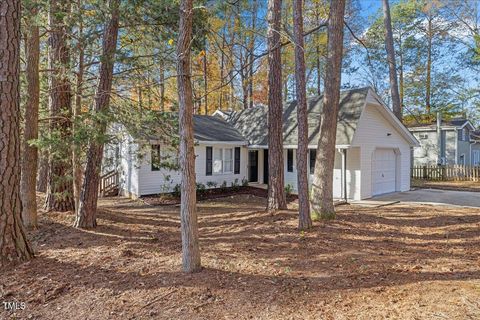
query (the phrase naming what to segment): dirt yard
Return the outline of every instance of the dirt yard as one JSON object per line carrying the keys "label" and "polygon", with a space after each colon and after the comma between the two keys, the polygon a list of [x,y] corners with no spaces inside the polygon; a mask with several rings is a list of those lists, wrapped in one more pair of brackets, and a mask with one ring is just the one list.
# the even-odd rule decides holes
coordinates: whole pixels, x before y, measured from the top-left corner
{"label": "dirt yard", "polygon": [[25,310],[10,314],[0,309],[0,319],[369,319],[480,319],[480,214],[479,210],[425,206],[390,206],[378,208],[339,206],[337,220],[326,223],[316,223],[312,231],[303,234],[296,230],[297,216],[293,209],[270,216],[263,211],[266,199],[248,195],[199,202],[199,214],[203,272],[187,275],[181,272],[181,247],[177,206],[153,206],[122,198],[102,199],[97,230],[83,231],[72,228],[73,214],[41,213],[39,230],[31,233],[38,256],[32,261],[1,272],[0,301],[26,302]]}
{"label": "dirt yard", "polygon": [[423,188],[427,188],[458,191],[463,191],[480,192],[480,182],[476,181],[428,181],[416,179],[412,179],[412,187]]}

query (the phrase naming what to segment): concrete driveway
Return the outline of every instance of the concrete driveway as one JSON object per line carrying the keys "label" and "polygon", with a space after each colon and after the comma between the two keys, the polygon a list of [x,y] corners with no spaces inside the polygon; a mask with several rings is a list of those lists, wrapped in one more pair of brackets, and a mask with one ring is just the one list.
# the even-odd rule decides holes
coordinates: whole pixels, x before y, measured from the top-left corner
{"label": "concrete driveway", "polygon": [[378,205],[386,204],[399,201],[405,203],[417,203],[439,205],[446,205],[468,207],[475,207],[480,208],[480,192],[455,191],[432,189],[418,189],[410,191],[393,193],[374,197],[368,200],[368,203],[378,203]]}

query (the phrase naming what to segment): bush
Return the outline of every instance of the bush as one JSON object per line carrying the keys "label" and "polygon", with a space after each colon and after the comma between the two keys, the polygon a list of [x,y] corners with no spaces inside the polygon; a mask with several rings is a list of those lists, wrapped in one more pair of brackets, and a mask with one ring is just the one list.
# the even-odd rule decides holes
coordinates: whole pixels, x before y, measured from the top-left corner
{"label": "bush", "polygon": [[220,185],[220,189],[223,191],[226,191],[227,187],[227,181],[223,181],[224,182]]}
{"label": "bush", "polygon": [[285,192],[287,196],[291,195],[293,191],[293,186],[291,184],[287,184],[285,187]]}
{"label": "bush", "polygon": [[212,181],[208,181],[206,184],[207,187],[210,188],[216,188],[218,184],[216,182]]}
{"label": "bush", "polygon": [[200,194],[201,194],[205,193],[206,189],[206,188],[205,184],[201,183],[197,183],[196,186],[196,192]]}
{"label": "bush", "polygon": [[231,184],[231,186],[234,191],[238,191],[240,186],[238,178],[234,180]]}
{"label": "bush", "polygon": [[242,186],[247,187],[249,183],[248,179],[244,177],[242,180]]}
{"label": "bush", "polygon": [[180,197],[181,193],[181,188],[180,184],[176,184],[173,189],[172,195],[176,197]]}

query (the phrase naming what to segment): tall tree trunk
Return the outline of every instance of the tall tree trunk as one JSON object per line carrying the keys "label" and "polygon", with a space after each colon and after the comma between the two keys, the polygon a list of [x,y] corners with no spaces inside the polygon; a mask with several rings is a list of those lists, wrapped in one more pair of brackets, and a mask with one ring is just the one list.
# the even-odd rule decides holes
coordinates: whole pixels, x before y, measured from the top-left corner
{"label": "tall tree trunk", "polygon": [[268,81],[269,85],[268,108],[268,120],[269,158],[268,164],[269,168],[268,200],[267,209],[271,213],[276,210],[281,209],[287,209],[284,187],[284,170],[283,147],[283,135],[282,124],[283,112],[282,89],[281,41],[280,35],[281,29],[281,14],[282,0],[268,0],[267,18],[268,24],[268,52],[269,74]]}
{"label": "tall tree trunk", "polygon": [[49,160],[48,149],[41,149],[40,152],[38,164],[37,185],[37,191],[40,192],[46,192],[47,189],[48,179]]}
{"label": "tall tree trunk", "polygon": [[[321,68],[321,58],[320,51],[319,38],[317,34],[316,39],[316,64],[317,80],[316,78],[317,94],[321,95]],[[320,25],[320,16],[317,7],[315,11],[316,13],[316,19],[317,25]]]}
{"label": "tall tree trunk", "polygon": [[[245,49],[245,57],[244,54],[244,49],[243,47],[239,49],[239,54],[240,72],[239,72],[242,90],[242,103],[243,109],[247,109],[249,107],[249,103],[248,94],[249,94],[248,87],[248,66],[247,68],[248,60],[248,49]],[[244,35],[242,39],[242,43],[246,43],[246,36]]]}
{"label": "tall tree trunk", "polygon": [[206,43],[205,45],[203,59],[203,70],[204,90],[204,114],[207,115],[208,115],[208,78],[207,71],[208,73],[207,56],[207,52]]}
{"label": "tall tree trunk", "polygon": [[1,174],[0,185],[0,266],[4,266],[11,262],[23,261],[33,257],[33,252],[27,239],[21,216],[20,179],[21,172],[20,163],[20,147],[21,143],[20,132],[20,95],[19,91],[20,81],[20,0],[1,0],[0,5],[0,122],[0,170]]}
{"label": "tall tree trunk", "polygon": [[403,59],[402,50],[400,47],[399,61],[400,65],[399,66],[399,90],[400,104],[402,109],[403,109],[404,97],[404,71]]}
{"label": "tall tree trunk", "polygon": [[430,114],[431,110],[431,80],[432,58],[432,39],[433,35],[432,28],[432,18],[428,16],[427,35],[427,60],[426,73],[427,71],[425,86],[426,84],[426,97],[425,95],[426,112],[428,114]]}
{"label": "tall tree trunk", "polygon": [[316,49],[316,53],[317,57],[316,61],[317,81],[316,80],[317,91],[317,95],[321,95],[321,67],[320,52],[320,48],[317,44]]}
{"label": "tall tree trunk", "polygon": [[382,0],[383,4],[384,21],[385,29],[385,45],[386,49],[389,68],[390,89],[391,93],[392,100],[393,112],[397,118],[401,121],[402,119],[402,107],[400,99],[397,77],[395,53],[393,41],[393,35],[392,30],[390,13],[389,2],[388,0]]}
{"label": "tall tree trunk", "polygon": [[224,87],[224,81],[225,55],[224,51],[225,45],[225,34],[224,36],[225,29],[222,34],[222,41],[221,54],[220,73],[220,87],[221,87],[219,95],[218,108],[223,111],[223,107]]}
{"label": "tall tree trunk", "polygon": [[343,40],[345,0],[331,0],[328,27],[328,53],[326,67],[326,73],[325,90],[323,98],[323,110],[321,115],[320,128],[320,138],[318,142],[314,176],[312,188],[312,197],[311,201],[313,214],[323,219],[331,219],[335,218],[335,210],[333,202],[333,177],[335,154],[336,133],[340,94],[341,74],[341,70],[343,50]]}
{"label": "tall tree trunk", "polygon": [[[85,57],[83,36],[83,21],[80,14],[80,18],[78,32],[78,66],[76,84],[75,106],[73,114],[73,134],[77,131],[77,124],[81,112],[81,108],[83,93],[83,82]],[[72,148],[73,182],[75,205],[75,209],[78,210],[79,206],[83,174],[81,158],[81,150],[80,146],[74,144]],[[77,10],[82,10],[82,0],[78,0],[77,3]]]}
{"label": "tall tree trunk", "polygon": [[160,109],[163,113],[165,110],[165,68],[164,63],[165,63],[163,59],[160,60],[160,65],[159,69],[160,77],[159,81],[160,83]]}
{"label": "tall tree trunk", "polygon": [[68,77],[70,58],[70,53],[67,41],[67,28],[65,20],[70,10],[70,2],[61,0],[50,0],[49,17],[49,26],[50,30],[49,43],[49,68],[51,73],[49,79],[49,89],[50,93],[49,100],[50,115],[51,119],[49,125],[50,134],[56,141],[55,145],[50,148],[49,170],[46,200],[44,208],[48,211],[69,211],[74,210],[73,185],[71,175],[71,151],[68,143],[64,142],[69,140],[71,132],[71,87]]}
{"label": "tall tree trunk", "polygon": [[38,151],[36,146],[30,144],[29,141],[38,138],[39,94],[40,96],[39,64],[40,50],[39,27],[36,22],[37,7],[29,8],[27,20],[28,27],[25,37],[26,59],[27,97],[24,116],[25,122],[23,148],[23,152],[21,162],[21,181],[20,185],[22,204],[22,218],[24,226],[28,228],[37,228],[37,213],[36,186],[38,159]]}
{"label": "tall tree trunk", "polygon": [[297,162],[297,171],[299,211],[299,229],[304,230],[312,227],[312,223],[310,215],[308,188],[308,169],[307,165],[308,149],[308,126],[306,92],[306,78],[303,32],[303,15],[302,10],[303,0],[294,0],[293,8],[294,22],[295,58],[295,75],[296,85],[297,107],[298,137]]}
{"label": "tall tree trunk", "polygon": [[[96,226],[96,218],[99,182],[104,146],[103,142],[92,138],[89,144],[87,155],[87,159],[81,193],[79,207],[77,211],[74,227],[79,228],[92,228]],[[105,28],[103,39],[103,45],[102,62],[100,68],[100,76],[94,103],[93,112],[97,114],[107,114],[109,106],[113,77],[113,72],[114,62],[119,26],[119,0],[109,0],[109,7],[111,15],[110,20]],[[97,120],[96,127],[100,136],[105,135],[107,123],[102,116],[98,118],[103,120]]]}
{"label": "tall tree trunk", "polygon": [[252,9],[252,30],[249,47],[248,72],[248,86],[249,104],[249,108],[253,108],[254,102],[253,96],[254,76],[254,64],[255,56],[254,58],[255,43],[256,35],[255,37],[256,27],[256,22],[258,6],[257,5],[257,0],[253,0]]}
{"label": "tall tree trunk", "polygon": [[179,124],[180,146],[181,190],[181,213],[182,257],[183,270],[186,272],[195,272],[200,270],[201,266],[196,205],[196,189],[195,158],[193,132],[193,95],[191,83],[190,54],[191,49],[190,47],[192,35],[193,9],[193,0],[182,0],[180,4],[180,11],[179,34],[176,52],[177,56],[177,81],[179,104]]}

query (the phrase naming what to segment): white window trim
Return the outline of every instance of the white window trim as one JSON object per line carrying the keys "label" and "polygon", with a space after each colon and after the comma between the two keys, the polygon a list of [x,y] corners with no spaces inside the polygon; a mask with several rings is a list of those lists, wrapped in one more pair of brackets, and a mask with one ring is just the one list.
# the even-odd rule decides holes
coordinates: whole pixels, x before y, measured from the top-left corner
{"label": "white window trim", "polygon": [[[212,170],[212,174],[214,175],[218,175],[233,174],[234,170],[234,148],[213,148],[212,153],[213,154],[212,165],[216,162],[214,161],[219,160],[215,158],[216,152],[220,151],[221,156],[222,168],[221,172],[215,172],[213,167]],[[226,154],[225,150],[231,150],[231,159],[226,161]],[[231,162],[231,170],[227,171],[225,169],[225,165],[227,161]]]}

